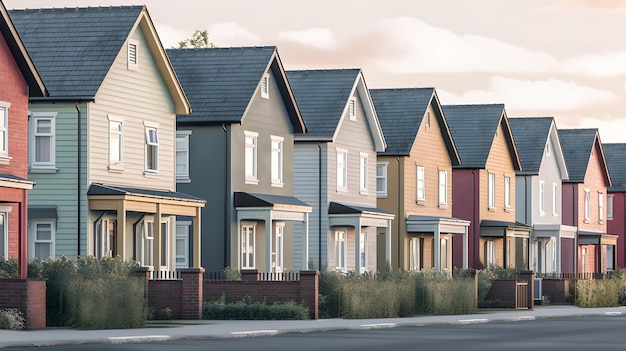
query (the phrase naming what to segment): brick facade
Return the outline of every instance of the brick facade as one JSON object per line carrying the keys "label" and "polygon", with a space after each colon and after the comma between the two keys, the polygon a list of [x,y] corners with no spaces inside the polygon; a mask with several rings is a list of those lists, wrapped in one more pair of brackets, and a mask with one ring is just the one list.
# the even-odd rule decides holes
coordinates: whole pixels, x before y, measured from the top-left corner
{"label": "brick facade", "polygon": [[26,320],[26,329],[44,329],[46,326],[46,282],[42,280],[22,279],[0,279],[0,304],[0,308],[16,308],[22,312]]}

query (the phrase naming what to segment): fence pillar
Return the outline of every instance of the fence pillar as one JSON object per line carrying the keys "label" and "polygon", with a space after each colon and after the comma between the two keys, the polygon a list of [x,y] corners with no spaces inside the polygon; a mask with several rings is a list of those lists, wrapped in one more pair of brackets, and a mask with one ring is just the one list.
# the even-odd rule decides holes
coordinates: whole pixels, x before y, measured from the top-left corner
{"label": "fence pillar", "polygon": [[191,268],[179,269],[182,276],[182,319],[202,319],[203,286],[203,274],[206,270],[200,266],[199,268]]}
{"label": "fence pillar", "polygon": [[241,280],[244,281],[253,281],[255,282],[259,280],[258,275],[258,269],[243,269],[240,271],[241,275]]}
{"label": "fence pillar", "polygon": [[474,304],[475,308],[478,308],[478,270],[477,270],[473,268],[468,268],[470,269],[466,269],[467,275],[469,278],[473,279],[474,285]]}
{"label": "fence pillar", "polygon": [[519,272],[519,279],[527,281],[528,295],[527,293],[528,299],[528,309],[533,310],[534,308],[534,277],[535,275],[533,271],[529,270],[524,270]]}
{"label": "fence pillar", "polygon": [[319,271],[300,271],[300,297],[309,309],[309,318],[317,320],[319,317]]}
{"label": "fence pillar", "polygon": [[151,266],[142,266],[135,269],[134,273],[136,277],[143,279],[144,283],[144,296],[146,304],[146,306],[149,306],[149,281],[151,277],[151,272],[153,271],[153,267]]}

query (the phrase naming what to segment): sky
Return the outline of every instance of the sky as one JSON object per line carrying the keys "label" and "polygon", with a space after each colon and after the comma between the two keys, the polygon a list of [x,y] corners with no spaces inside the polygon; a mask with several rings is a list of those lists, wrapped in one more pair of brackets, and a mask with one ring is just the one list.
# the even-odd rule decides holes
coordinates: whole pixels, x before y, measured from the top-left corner
{"label": "sky", "polygon": [[192,36],[195,30],[208,30],[210,41],[220,47],[273,45],[277,47],[285,69],[361,68],[368,88],[434,87],[442,104],[467,104],[504,103],[508,117],[553,116],[559,128],[598,128],[603,143],[626,143],[626,1],[618,0],[322,0],[308,1],[286,0],[136,0],[2,0],[7,8],[35,8],[128,5],[146,5],[165,48],[176,47],[178,42]]}

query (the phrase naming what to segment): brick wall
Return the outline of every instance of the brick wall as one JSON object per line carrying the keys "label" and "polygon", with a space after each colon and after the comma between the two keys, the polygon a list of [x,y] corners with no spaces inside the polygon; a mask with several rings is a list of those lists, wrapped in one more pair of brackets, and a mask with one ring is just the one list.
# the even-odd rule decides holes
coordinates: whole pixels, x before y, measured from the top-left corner
{"label": "brick wall", "polygon": [[572,303],[567,301],[565,296],[570,295],[574,296],[576,280],[570,279],[548,279],[544,278],[542,281],[542,295],[548,297],[551,304],[561,304]]}
{"label": "brick wall", "polygon": [[508,280],[501,279],[493,280],[491,287],[487,295],[486,300],[498,300],[502,302],[502,307],[509,308],[516,308],[516,279],[506,279]]}
{"label": "brick wall", "polygon": [[0,279],[0,308],[16,308],[22,312],[25,316],[27,329],[44,329],[46,326],[46,284],[44,280],[21,279]]}
{"label": "brick wall", "polygon": [[182,319],[182,294],[183,290],[182,285],[182,280],[150,280],[148,283],[148,305],[157,311],[164,308],[170,308],[173,312],[173,318],[178,319]]}

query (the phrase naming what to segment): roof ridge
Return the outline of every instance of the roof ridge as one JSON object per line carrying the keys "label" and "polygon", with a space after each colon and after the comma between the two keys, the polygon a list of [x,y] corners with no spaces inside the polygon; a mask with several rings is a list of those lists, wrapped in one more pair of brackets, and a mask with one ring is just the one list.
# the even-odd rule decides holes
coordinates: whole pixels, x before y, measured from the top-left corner
{"label": "roof ridge", "polygon": [[12,12],[36,13],[40,13],[47,12],[51,13],[56,12],[77,12],[81,11],[85,12],[90,11],[117,10],[127,10],[142,9],[146,7],[145,5],[112,5],[108,6],[94,6],[62,7],[52,7],[32,8],[12,9],[8,10]]}

